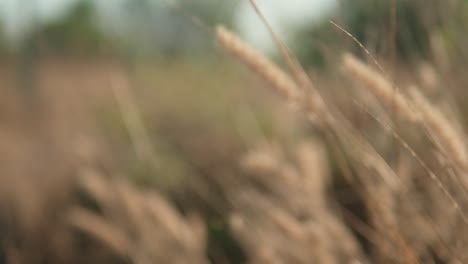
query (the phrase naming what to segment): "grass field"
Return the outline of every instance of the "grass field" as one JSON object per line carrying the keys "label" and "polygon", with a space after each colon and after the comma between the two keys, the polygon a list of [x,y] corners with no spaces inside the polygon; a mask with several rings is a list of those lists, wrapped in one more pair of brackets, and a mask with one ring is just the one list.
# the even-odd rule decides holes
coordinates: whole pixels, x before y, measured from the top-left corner
{"label": "grass field", "polygon": [[296,64],[294,57],[283,56],[281,67],[272,62],[228,30],[216,28],[217,47],[215,59],[198,62],[186,60],[121,62],[115,59],[43,58],[36,64],[32,75],[14,59],[0,59],[0,245],[0,263],[386,263],[467,263],[468,216],[467,189],[468,158],[464,125],[468,110],[465,102],[466,64],[437,48],[430,60],[413,63],[391,63],[383,58],[352,55],[345,51],[334,55],[328,71],[318,69],[304,70]]}

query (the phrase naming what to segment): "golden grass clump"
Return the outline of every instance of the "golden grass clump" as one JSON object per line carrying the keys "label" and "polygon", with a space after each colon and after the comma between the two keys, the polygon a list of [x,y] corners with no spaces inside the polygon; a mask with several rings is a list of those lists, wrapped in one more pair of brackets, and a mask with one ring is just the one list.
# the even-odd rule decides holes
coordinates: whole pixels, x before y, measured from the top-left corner
{"label": "golden grass clump", "polygon": [[205,232],[204,225],[200,218],[193,214],[187,220],[172,206],[168,200],[158,193],[141,191],[131,186],[125,181],[118,179],[112,179],[106,180],[97,173],[89,174],[89,172],[81,180],[82,186],[90,198],[94,200],[101,209],[102,213],[79,207],[71,210],[69,217],[71,225],[75,228],[106,245],[118,255],[124,258],[128,258],[134,263],[206,263],[205,254]]}
{"label": "golden grass clump", "polygon": [[[340,116],[333,116],[332,110],[326,106],[321,97],[312,87],[304,87],[312,89],[300,90],[296,85],[278,86],[279,82],[274,82],[275,78],[283,79],[288,76],[274,64],[241,40],[234,34],[226,30],[222,26],[218,26],[217,31],[218,40],[224,49],[235,56],[256,73],[276,90],[283,91],[287,91],[279,93],[285,97],[287,101],[291,100],[298,105],[299,108],[304,109],[306,115],[312,119],[319,119],[323,130],[327,129],[338,135],[338,140],[341,140],[344,144],[356,146],[345,148],[352,153],[351,157],[356,158],[356,162],[361,163],[366,167],[371,167],[379,173],[389,185],[395,187],[397,183],[393,174],[385,163],[369,144],[362,140],[358,134],[352,132],[352,128],[346,126],[346,121],[341,119]],[[288,95],[299,91],[304,91],[299,101]],[[301,79],[301,83],[306,82]],[[306,83],[311,83],[310,80]],[[354,143],[361,142],[358,144]]]}
{"label": "golden grass clump", "polygon": [[292,155],[292,163],[279,148],[268,145],[252,150],[242,158],[242,168],[250,179],[235,193],[230,197],[233,207],[230,219],[231,226],[235,235],[244,247],[254,263],[308,263],[312,262],[323,263],[341,263],[345,261],[360,263],[366,263],[362,250],[358,243],[337,213],[330,206],[326,192],[330,179],[328,168],[325,158],[326,153],[324,147],[318,142],[300,142]]}
{"label": "golden grass clump", "polygon": [[[344,174],[352,174],[351,178],[347,177],[349,184],[358,191],[357,197],[362,200],[362,206],[367,213],[368,219],[363,220],[373,232],[358,224],[360,232],[364,232],[372,245],[369,259],[378,263],[399,262],[402,255],[407,263],[417,263],[422,259],[430,258],[430,251],[453,242],[453,237],[444,237],[442,241],[435,239],[445,226],[432,214],[419,209],[420,201],[411,201],[415,197],[426,197],[422,204],[431,208],[430,199],[442,199],[441,204],[445,204],[446,208],[433,206],[434,211],[442,211],[453,220],[466,224],[465,209],[458,199],[460,190],[452,190],[455,178],[441,179],[442,175],[436,175],[435,170],[442,174],[451,174],[442,169],[444,165],[438,162],[428,165],[421,155],[411,147],[403,135],[373,116],[384,132],[388,132],[397,139],[397,144],[401,144],[403,149],[411,154],[416,167],[422,168],[420,172],[412,172],[419,175],[402,176],[400,171],[394,171],[382,154],[377,151],[352,123],[329,105],[322,104],[320,108],[307,108],[308,98],[321,98],[314,89],[310,94],[306,92],[302,95],[306,100],[295,101],[305,112],[306,116],[327,112],[327,117],[318,125],[328,143],[337,147],[338,151],[345,155],[347,160],[339,165]],[[405,120],[418,125],[419,133],[423,135],[424,129],[435,130],[430,134],[438,141],[443,141],[445,155],[454,161],[457,166],[464,168],[464,145],[462,140],[456,141],[455,128],[443,120],[433,121],[429,126],[424,120],[428,118],[414,101],[400,91],[389,79],[349,54],[343,56],[342,64],[349,76],[364,85],[366,91],[378,99],[388,112],[398,112],[398,118],[394,122]],[[277,231],[264,231],[269,235],[274,232],[287,234],[288,238],[283,237],[282,240],[304,240],[301,224],[294,222],[293,211],[286,213],[280,211],[280,202],[269,204],[272,198],[264,199],[249,188],[241,188],[244,192],[242,197],[247,197],[251,200],[259,200],[255,203],[263,209],[251,209],[243,213],[239,208],[255,207],[254,205],[240,202],[244,206],[234,206],[239,212],[235,213],[232,222],[236,233],[248,249],[257,247],[248,239],[252,231],[249,226],[261,226],[266,228],[267,224],[249,223],[249,219],[256,218],[250,214],[260,210],[265,213],[271,211],[270,219],[277,224]],[[287,191],[289,187],[299,190],[299,187],[292,187],[299,172],[292,166],[284,166],[280,159],[262,153],[252,156],[242,163],[254,173],[268,173],[270,182],[263,184],[277,191],[278,195],[284,191],[290,195],[295,191]],[[276,90],[275,83],[271,81],[272,77],[261,72],[255,67],[261,64],[252,62],[251,56],[247,56],[238,48],[234,48],[226,41],[221,41],[223,48],[240,60],[256,73]],[[281,252],[272,245],[256,249],[250,252],[254,259],[263,256],[271,261],[285,258],[287,262],[295,261],[301,263],[300,257],[292,249],[287,252],[293,256],[280,256],[274,252]],[[416,239],[413,231],[415,226],[424,226],[427,230],[427,240]],[[259,56],[259,60],[267,60],[242,42],[242,46]],[[333,263],[333,258],[324,253],[322,261]],[[323,253],[328,251],[320,246],[327,244],[323,238],[323,244],[314,244]],[[401,221],[407,223],[413,230],[400,225]],[[433,181],[426,181],[428,172]],[[272,175],[283,175],[278,178],[271,179]],[[288,100],[291,98],[284,93],[280,93]],[[309,200],[321,201],[318,197]],[[330,215],[322,211],[319,215]],[[237,39],[234,35],[230,34],[231,39]],[[316,204],[309,201],[309,207]],[[295,208],[291,203],[287,208]],[[321,253],[313,253],[317,258]],[[284,182],[276,187],[277,182]],[[218,30],[218,41],[221,36]],[[448,131],[441,130],[442,126]],[[443,125],[437,128],[436,124]],[[266,241],[274,238],[268,237]],[[317,193],[325,193],[313,190]],[[284,194],[279,197],[288,196]]]}

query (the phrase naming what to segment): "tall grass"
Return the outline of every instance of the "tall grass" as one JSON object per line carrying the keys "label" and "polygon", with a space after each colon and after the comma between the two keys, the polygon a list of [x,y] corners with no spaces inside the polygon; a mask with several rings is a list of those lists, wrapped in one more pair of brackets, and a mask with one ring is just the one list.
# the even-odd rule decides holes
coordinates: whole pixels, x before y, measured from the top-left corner
{"label": "tall grass", "polygon": [[[456,112],[449,94],[440,99],[431,97],[445,82],[435,74],[437,67],[427,62],[419,70],[403,64],[404,71],[421,72],[421,78],[414,73],[409,81],[395,71],[391,80],[381,66],[371,65],[344,50],[333,71],[313,79],[297,63],[293,55],[277,40],[287,67],[286,71],[222,25],[213,31],[219,47],[231,56],[225,63],[231,64],[231,57],[250,73],[236,72],[238,78],[247,79],[237,85],[259,84],[245,76],[254,76],[278,95],[276,99],[268,98],[269,90],[256,93],[253,104],[264,104],[271,114],[270,122],[292,133],[286,136],[269,135],[260,114],[243,104],[232,104],[233,115],[216,115],[210,104],[225,108],[224,99],[215,94],[202,101],[198,107],[209,113],[203,118],[235,123],[227,129],[220,129],[196,115],[185,103],[194,100],[173,95],[169,103],[163,98],[151,98],[148,91],[133,89],[138,85],[112,71],[105,76],[112,78],[110,96],[119,120],[130,147],[114,146],[111,138],[70,143],[70,133],[81,131],[78,119],[59,125],[42,124],[44,128],[33,137],[20,126],[0,129],[5,140],[0,140],[7,150],[0,153],[4,173],[0,178],[0,263],[323,263],[465,263],[468,259],[468,218],[467,153],[462,114]],[[121,157],[134,157],[138,166],[149,160],[151,166],[144,173],[171,181],[176,173],[185,175],[175,189],[146,185],[122,174],[133,172],[118,162]],[[161,107],[173,103],[184,111],[161,118],[167,109]],[[215,86],[230,86],[212,72],[209,81],[216,81]],[[350,89],[349,96],[343,99],[343,89]],[[450,58],[438,48],[438,57]],[[180,78],[181,72],[176,71],[172,79]],[[182,116],[195,116],[192,121],[185,120]]]}

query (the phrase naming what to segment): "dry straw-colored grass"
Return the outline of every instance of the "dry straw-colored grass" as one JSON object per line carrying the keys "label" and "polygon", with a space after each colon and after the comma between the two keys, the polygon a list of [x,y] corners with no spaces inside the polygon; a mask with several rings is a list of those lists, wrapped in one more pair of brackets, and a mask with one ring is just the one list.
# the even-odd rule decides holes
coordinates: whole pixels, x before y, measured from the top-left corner
{"label": "dry straw-colored grass", "polygon": [[[446,205],[446,208],[439,208],[461,225],[459,230],[466,230],[465,208],[461,199],[460,190],[451,189],[457,183],[447,179],[440,179],[448,172],[437,168],[437,176],[433,167],[444,168],[443,164],[431,164],[430,167],[398,131],[390,129],[390,134],[396,136],[403,149],[409,152],[413,158],[414,166],[422,169],[419,174],[428,174],[435,181],[422,180],[424,184],[421,190],[421,176],[407,175],[404,179],[389,167],[383,158],[356,129],[335,110],[324,104],[317,108],[304,107],[310,97],[320,95],[314,92],[301,94],[301,100],[293,100],[308,114],[314,114],[323,118],[325,112],[327,117],[318,124],[325,131],[330,131],[335,137],[333,141],[326,137],[330,144],[338,144],[347,155],[355,174],[350,184],[357,189],[367,211],[369,219],[365,220],[370,227],[375,230],[378,243],[372,245],[369,259],[373,262],[385,263],[389,262],[418,263],[430,260],[433,251],[440,250],[441,245],[448,247],[457,241],[457,236],[448,237],[441,233],[450,221],[444,223],[434,219],[434,210],[428,202],[438,196]],[[342,65],[351,78],[358,82],[379,100],[388,111],[398,111],[398,116],[417,125],[416,128],[422,136],[428,131],[431,140],[435,140],[438,146],[433,150],[442,152],[451,164],[455,164],[462,171],[451,172],[457,174],[463,173],[465,166],[465,147],[455,127],[435,108],[420,97],[412,100],[398,89],[386,77],[349,54],[345,54]],[[297,86],[278,87],[282,82],[275,82],[273,77],[263,72],[274,72],[266,68],[278,68],[270,62],[264,63],[267,59],[256,53],[232,33],[226,38],[226,29],[217,31],[218,41],[224,49],[244,64],[289,101],[291,92],[285,93],[281,91],[293,89],[302,92]],[[302,241],[307,228],[298,226],[290,218],[292,214],[271,213],[272,222],[281,224],[276,232],[286,232],[295,241]],[[270,180],[283,183],[279,189],[285,189],[292,184],[290,178],[276,179],[271,178],[271,173],[294,175],[296,170],[282,168],[279,161],[274,162],[261,154],[257,161],[249,161],[249,167],[255,167],[256,162],[260,167],[271,166],[270,170],[262,169],[270,172]],[[399,223],[410,226],[424,224],[431,239],[415,239],[413,232]],[[273,253],[279,251],[271,244],[270,249],[262,248],[251,253],[255,260],[259,251],[272,260],[285,259]],[[327,250],[321,247],[327,244],[326,239],[315,240],[314,247],[322,249],[324,263],[341,263],[326,256]],[[242,217],[237,214],[233,222],[235,228],[245,236],[249,233]],[[462,253],[458,252],[449,257],[456,261],[460,261]],[[251,196],[251,200],[259,200],[258,205],[264,203],[253,193],[243,195]],[[388,126],[373,116],[382,127],[382,131],[388,130]],[[278,203],[273,208],[264,208],[262,212],[278,210]],[[425,210],[418,209],[421,202],[430,208]],[[413,201],[419,196],[428,201]],[[302,263],[307,263],[298,259],[290,260]],[[316,212],[320,215],[327,215],[326,212]],[[247,248],[255,247],[249,242]],[[267,225],[256,224],[256,228]],[[266,248],[267,241],[261,244]],[[284,71],[279,74],[284,77]],[[253,206],[247,204],[242,207]],[[316,257],[321,255],[315,252]]]}
{"label": "dry straw-colored grass", "polygon": [[240,59],[248,68],[254,72],[265,81],[282,96],[294,101],[300,100],[300,96],[298,88],[293,79],[275,64],[273,63],[257,51],[253,49],[246,43],[222,26],[218,26],[216,29],[216,34],[218,41],[225,50],[235,57]]}
{"label": "dry straw-colored grass", "polygon": [[[279,43],[281,51],[289,71],[284,70],[223,26],[217,26],[215,33],[219,46],[262,80],[287,103],[293,105],[297,111],[286,114],[295,116],[297,121],[288,123],[288,129],[301,131],[286,143],[281,140],[264,137],[256,146],[248,144],[230,149],[226,133],[221,133],[221,140],[209,133],[210,127],[204,127],[198,134],[181,126],[178,131],[185,139],[174,143],[171,150],[187,173],[187,183],[182,191],[162,192],[148,186],[138,186],[103,162],[106,156],[83,146],[77,150],[79,157],[69,158],[70,153],[44,152],[45,147],[35,149],[41,158],[27,164],[18,153],[12,152],[16,156],[0,155],[6,169],[14,157],[41,172],[49,177],[15,177],[19,175],[39,173],[32,170],[5,170],[10,176],[0,176],[0,263],[196,263],[236,263],[230,249],[243,257],[236,260],[243,263],[322,263],[329,264],[352,263],[466,263],[468,259],[467,183],[467,153],[462,121],[447,115],[423,91],[415,89],[407,93],[380,71],[347,52],[338,63],[345,75],[336,77],[352,79],[352,89],[360,89],[360,94],[370,95],[364,103],[356,96],[353,110],[370,117],[358,126],[349,113],[340,112],[333,97],[325,96],[322,88],[310,79],[291,54]],[[152,138],[146,123],[126,79],[114,79],[114,90],[126,131],[140,161],[150,161],[156,175],[168,173],[159,167],[165,159],[154,162],[155,155],[165,155],[150,148]],[[375,131],[395,138],[401,153],[395,155],[395,146],[369,138]],[[40,166],[57,163],[61,159],[63,167],[47,170]],[[435,89],[437,80],[426,75],[425,83]],[[28,145],[27,140],[17,140],[16,150]],[[395,110],[398,118],[391,118]],[[169,131],[175,139],[178,135]]]}

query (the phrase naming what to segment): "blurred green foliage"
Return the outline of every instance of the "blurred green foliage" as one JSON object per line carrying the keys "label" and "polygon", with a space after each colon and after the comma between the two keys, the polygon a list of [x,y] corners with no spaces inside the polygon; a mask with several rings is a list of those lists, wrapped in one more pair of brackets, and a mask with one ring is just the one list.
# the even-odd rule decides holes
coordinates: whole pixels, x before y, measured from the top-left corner
{"label": "blurred green foliage", "polygon": [[[36,24],[33,30],[16,46],[56,54],[80,54],[93,55],[123,50],[127,54],[136,55],[145,58],[155,54],[163,58],[186,57],[198,57],[206,59],[208,55],[213,53],[213,40],[210,31],[218,22],[231,26],[236,1],[198,0],[178,0],[175,6],[171,0],[126,0],[116,1],[112,11],[104,12],[96,7],[96,2],[89,0],[79,0],[69,7],[68,11],[56,19]],[[390,57],[396,54],[396,59],[408,61],[430,55],[430,39],[433,34],[440,36],[457,53],[461,54],[466,51],[465,29],[468,24],[468,0],[443,1],[435,0],[340,0],[340,7],[331,18],[341,25],[375,54]],[[320,24],[308,23],[294,33],[293,49],[305,65],[325,66],[328,60],[343,50],[358,52],[360,48],[347,36],[332,26],[327,20]],[[396,3],[396,25],[393,36],[392,29],[392,2]],[[5,51],[5,39],[0,20],[0,52]]]}
{"label": "blurred green foliage", "polygon": [[6,35],[5,30],[4,23],[1,19],[0,22],[0,55],[5,54],[7,51],[6,39]]}
{"label": "blurred green foliage", "polygon": [[152,54],[156,53],[165,57],[172,58],[178,56],[190,57],[197,56],[205,56],[212,53],[212,38],[207,29],[212,28],[219,23],[230,24],[232,21],[231,16],[232,10],[226,2],[213,0],[201,0],[197,1],[183,0],[179,1],[175,4],[169,0],[164,1],[138,0],[128,0],[122,7],[123,9],[120,15],[126,23],[123,36],[123,42],[130,40],[130,46],[134,53]]}
{"label": "blurred green foliage", "polygon": [[[24,6],[25,32],[16,32],[23,35],[13,47],[21,54],[70,55],[93,55],[121,51],[126,54],[147,55],[157,54],[164,57],[185,56],[205,56],[212,53],[213,40],[209,30],[219,23],[231,24],[234,5],[216,0],[201,0],[197,1],[181,0],[175,4],[170,0],[124,0],[98,5],[96,1],[88,0],[76,0],[59,17],[46,20],[39,19],[38,0],[33,0],[30,6]],[[0,20],[0,51],[4,49],[7,40]]]}
{"label": "blurred green foliage", "polygon": [[[466,11],[467,1],[451,1],[452,4],[434,0],[340,0],[340,7],[331,19],[341,25],[369,49],[377,55],[390,58],[394,55],[396,60],[409,61],[418,58],[430,56],[430,41],[432,34],[437,34],[441,32],[450,32],[455,28],[463,28],[467,25],[466,21]],[[359,47],[348,37],[326,21],[319,25],[305,27],[299,30],[294,41],[299,58],[307,65],[326,66],[326,56],[336,54],[339,50],[359,51]]]}
{"label": "blurred green foliage", "polygon": [[108,43],[107,37],[99,28],[96,22],[97,17],[94,4],[89,0],[78,1],[62,16],[55,20],[42,24],[26,38],[26,42],[31,42],[39,43],[41,50],[44,49],[48,52],[63,54],[79,54],[88,53],[95,54],[102,50],[99,48]]}

